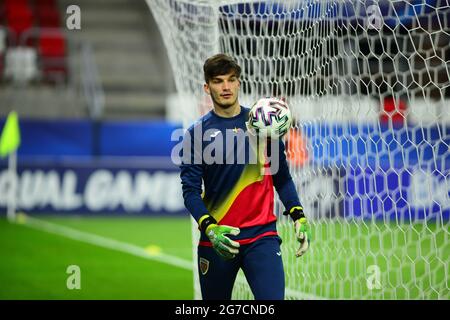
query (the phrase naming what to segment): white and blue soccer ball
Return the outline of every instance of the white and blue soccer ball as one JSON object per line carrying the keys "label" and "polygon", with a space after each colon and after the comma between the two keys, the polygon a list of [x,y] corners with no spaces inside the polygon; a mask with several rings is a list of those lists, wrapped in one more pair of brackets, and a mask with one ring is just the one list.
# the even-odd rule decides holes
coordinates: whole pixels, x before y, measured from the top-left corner
{"label": "white and blue soccer ball", "polygon": [[270,97],[268,98],[263,98],[254,103],[250,110],[249,118],[246,124],[248,130],[251,134],[260,136],[263,135],[272,138],[278,139],[283,137],[289,130],[292,124],[292,115],[289,107],[285,101],[274,97]]}

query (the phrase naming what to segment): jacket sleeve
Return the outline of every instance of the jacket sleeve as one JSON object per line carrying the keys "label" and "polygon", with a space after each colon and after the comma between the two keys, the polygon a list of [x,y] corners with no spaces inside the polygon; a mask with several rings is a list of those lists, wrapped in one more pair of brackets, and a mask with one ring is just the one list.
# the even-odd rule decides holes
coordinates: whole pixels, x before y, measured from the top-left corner
{"label": "jacket sleeve", "polygon": [[197,222],[201,216],[209,213],[201,197],[202,191],[202,180],[204,169],[203,161],[201,156],[202,152],[202,147],[201,140],[194,144],[194,138],[192,126],[186,133],[183,139],[183,147],[180,154],[181,156],[180,175],[182,187],[182,193],[185,206]]}
{"label": "jacket sleeve", "polygon": [[283,142],[280,138],[279,143],[279,155],[278,159],[279,163],[278,170],[273,176],[273,180],[274,186],[286,210],[290,210],[293,206],[302,206],[292,178],[289,169],[285,153],[285,147]]}

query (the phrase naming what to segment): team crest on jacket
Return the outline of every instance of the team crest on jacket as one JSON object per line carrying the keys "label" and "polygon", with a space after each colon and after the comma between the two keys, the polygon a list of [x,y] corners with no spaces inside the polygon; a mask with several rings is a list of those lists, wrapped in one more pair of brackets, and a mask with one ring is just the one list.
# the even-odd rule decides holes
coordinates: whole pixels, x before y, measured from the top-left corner
{"label": "team crest on jacket", "polygon": [[209,268],[209,261],[206,259],[200,257],[200,270],[202,274],[203,275],[204,275],[208,272]]}

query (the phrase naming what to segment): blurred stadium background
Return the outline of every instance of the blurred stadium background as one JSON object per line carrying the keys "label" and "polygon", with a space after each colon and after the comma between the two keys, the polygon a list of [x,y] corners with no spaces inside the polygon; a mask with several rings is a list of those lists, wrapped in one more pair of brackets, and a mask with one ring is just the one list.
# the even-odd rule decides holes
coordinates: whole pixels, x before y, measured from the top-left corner
{"label": "blurred stadium background", "polygon": [[[293,258],[294,241],[290,224],[280,216],[288,299],[450,299],[449,259],[450,167],[450,5],[448,1],[349,1],[319,0],[277,1],[139,0],[0,0],[0,126],[12,109],[19,114],[21,144],[17,152],[16,224],[5,219],[12,188],[7,159],[0,159],[0,245],[0,299],[198,299],[195,268],[195,230],[182,201],[178,170],[169,157],[176,141],[171,141],[172,132],[189,124],[212,105],[202,93],[202,63],[210,55],[222,50],[234,55],[244,68],[242,100],[246,106],[262,95],[281,95],[287,97],[297,123],[287,138],[289,163],[302,200],[313,223],[314,240],[309,254],[301,260]],[[81,290],[69,290],[66,285],[70,265],[78,265],[81,271]],[[233,297],[242,299],[253,298],[240,275]],[[371,266],[377,266],[381,276],[372,289],[369,284]],[[81,29],[70,30],[67,24],[77,13],[79,7]],[[373,29],[366,26],[372,5],[376,7]],[[283,210],[277,205],[277,216]]]}

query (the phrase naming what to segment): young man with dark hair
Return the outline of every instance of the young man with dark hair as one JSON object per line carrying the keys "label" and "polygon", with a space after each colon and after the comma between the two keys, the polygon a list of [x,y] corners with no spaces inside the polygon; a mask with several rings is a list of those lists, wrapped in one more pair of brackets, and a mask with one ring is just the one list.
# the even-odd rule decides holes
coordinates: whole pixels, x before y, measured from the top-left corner
{"label": "young man with dark hair", "polygon": [[[232,291],[238,271],[242,269],[256,299],[284,299],[285,283],[283,266],[280,247],[281,241],[276,228],[276,216],[274,212],[274,186],[286,210],[285,214],[290,215],[294,222],[295,231],[300,245],[296,255],[302,256],[309,247],[310,233],[308,224],[306,219],[287,165],[283,141],[276,142],[279,147],[278,160],[278,171],[268,174],[264,164],[258,161],[252,164],[247,153],[244,163],[236,162],[236,157],[247,149],[248,143],[242,145],[216,144],[215,156],[220,153],[219,160],[214,163],[201,158],[216,139],[224,139],[228,131],[245,133],[249,110],[239,104],[238,95],[240,87],[241,68],[234,59],[224,54],[218,54],[207,59],[204,65],[205,91],[212,99],[213,109],[190,127],[184,139],[183,159],[181,166],[181,176],[183,196],[186,207],[198,223],[201,234],[198,250],[198,264],[201,290],[203,299],[231,299]],[[201,142],[196,136],[195,131],[201,131]],[[217,146],[223,146],[223,150],[218,150]],[[230,159],[234,162],[224,161]]]}

